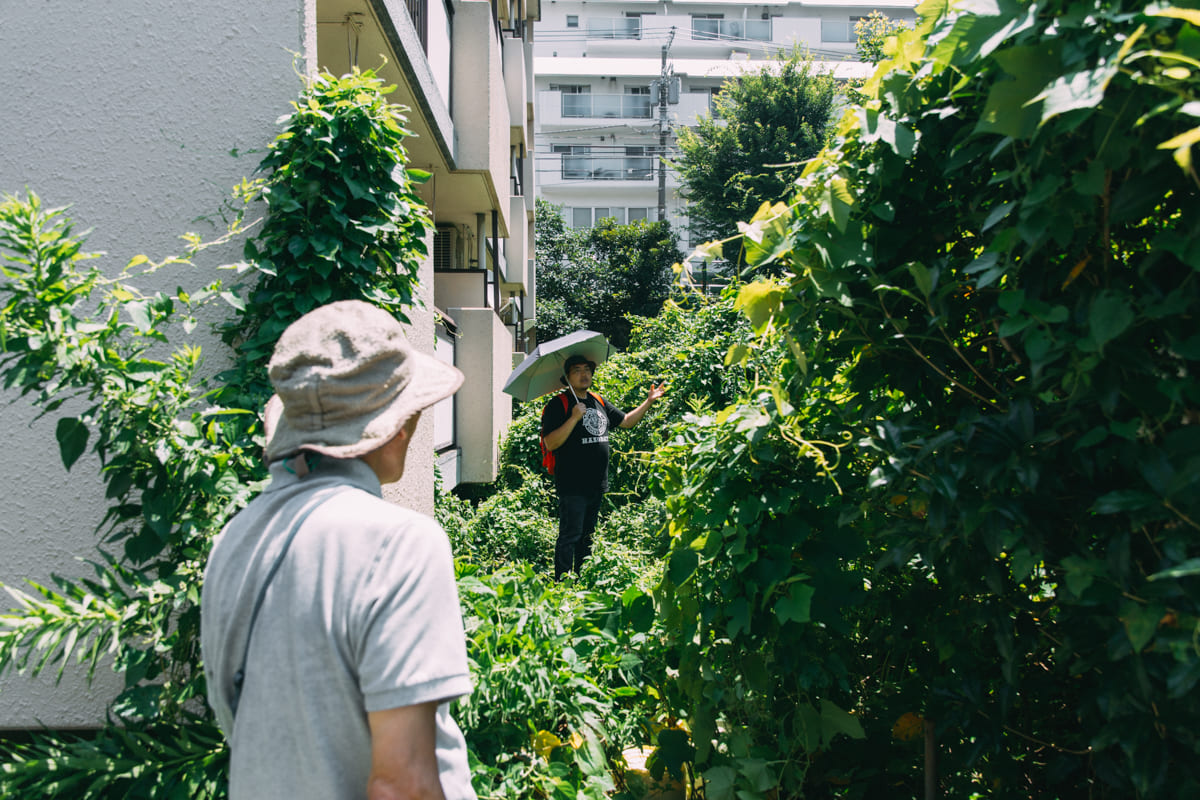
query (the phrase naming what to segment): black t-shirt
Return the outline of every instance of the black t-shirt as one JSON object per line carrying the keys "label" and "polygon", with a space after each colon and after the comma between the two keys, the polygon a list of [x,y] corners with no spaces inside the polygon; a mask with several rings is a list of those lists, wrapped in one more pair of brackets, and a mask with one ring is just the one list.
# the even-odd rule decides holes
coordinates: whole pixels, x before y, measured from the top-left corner
{"label": "black t-shirt", "polygon": [[[556,485],[559,495],[590,495],[608,490],[608,466],[610,457],[609,430],[619,425],[625,418],[625,413],[589,392],[582,402],[586,408],[583,416],[566,440],[554,453]],[[567,420],[575,402],[569,390],[552,397],[543,410],[541,432],[543,436],[561,427]],[[567,401],[564,408],[563,396]]]}

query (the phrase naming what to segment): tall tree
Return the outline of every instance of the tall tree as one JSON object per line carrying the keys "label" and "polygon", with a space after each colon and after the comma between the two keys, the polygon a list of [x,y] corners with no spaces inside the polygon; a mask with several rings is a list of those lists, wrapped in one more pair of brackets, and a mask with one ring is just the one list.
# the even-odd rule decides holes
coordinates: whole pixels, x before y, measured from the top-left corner
{"label": "tall tree", "polygon": [[606,335],[615,347],[626,347],[632,325],[625,317],[630,314],[645,317],[655,317],[670,293],[672,265],[683,260],[676,235],[667,223],[639,221],[625,225],[604,218],[595,228],[575,230],[565,224],[559,207],[539,199],[536,210],[538,303],[537,324],[542,341],[582,328],[598,331]]}
{"label": "tall tree", "polygon": [[726,237],[737,232],[737,221],[750,219],[763,202],[773,202],[784,195],[803,169],[803,163],[817,154],[826,142],[826,132],[838,94],[835,78],[816,69],[811,59],[797,52],[784,62],[774,62],[727,84],[715,100],[715,114],[701,117],[695,129],[683,128],[679,135],[680,158],[671,165],[677,170],[687,199],[691,233],[700,241]]}

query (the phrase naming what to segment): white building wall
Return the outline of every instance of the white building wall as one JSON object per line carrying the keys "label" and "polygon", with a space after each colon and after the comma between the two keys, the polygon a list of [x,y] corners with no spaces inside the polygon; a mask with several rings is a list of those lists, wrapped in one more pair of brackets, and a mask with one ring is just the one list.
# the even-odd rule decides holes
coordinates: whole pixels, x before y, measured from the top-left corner
{"label": "white building wall", "polygon": [[[35,3],[7,3],[0,28],[0,71],[5,77],[3,100],[4,136],[0,138],[0,194],[39,193],[47,207],[68,205],[78,231],[92,229],[85,249],[107,253],[99,265],[115,276],[133,256],[144,253],[155,259],[183,251],[178,235],[193,231],[210,240],[223,231],[220,212],[234,185],[252,174],[303,84],[297,74],[313,67],[292,54],[316,54],[317,0],[205,0],[113,0],[81,3],[76,0],[39,0]],[[96,461],[88,454],[68,474],[61,465],[54,433],[56,417],[38,420],[28,402],[9,393],[0,427],[5,435],[7,455],[0,464],[0,583],[22,588],[26,579],[49,585],[52,573],[72,577],[92,574],[80,559],[96,559],[96,529],[107,507]],[[0,677],[0,730],[44,725],[59,728],[95,726],[122,682],[103,668],[91,688],[72,669],[58,686],[51,671],[36,681],[9,673]],[[404,480],[384,491],[388,499],[429,514],[433,509],[433,420],[419,425]],[[166,269],[135,284],[148,292],[196,287],[228,274],[214,268],[241,259],[241,241],[203,253],[195,270]],[[426,304],[409,312],[411,342],[424,353],[435,351],[432,256],[421,268],[419,292]],[[451,59],[445,17],[430,19],[430,71],[442,94],[449,95]],[[227,364],[228,354],[206,326],[225,312],[214,307],[213,318],[198,326],[193,338],[206,354],[206,369],[213,372]],[[483,144],[484,162],[499,161],[502,173],[507,152],[507,125],[496,143]],[[14,605],[0,591],[0,610]],[[497,46],[488,57],[498,64]]]}
{"label": "white building wall", "polygon": [[[116,275],[130,258],[143,252],[156,259],[183,250],[178,235],[191,230],[209,239],[221,231],[218,214],[233,185],[253,172],[264,146],[274,137],[276,120],[300,91],[291,52],[302,52],[315,35],[307,4],[293,0],[259,0],[252,15],[241,0],[171,3],[168,10],[160,0],[81,3],[71,0],[40,0],[36,3],[6,3],[0,31],[0,73],[4,74],[4,134],[0,141],[0,193],[38,193],[48,208],[70,204],[77,231],[91,230],[85,249],[107,253],[101,264],[107,274]],[[96,461],[88,456],[67,473],[60,462],[52,418],[35,422],[29,403],[7,392],[2,425],[7,455],[0,463],[0,582],[20,588],[26,579],[48,584],[52,572],[73,577],[91,573],[78,559],[96,559],[96,529],[106,507]],[[93,691],[71,677],[56,687],[51,677],[34,682],[11,674],[0,677],[0,728],[44,724],[62,727],[91,725],[103,717],[104,703],[121,684],[117,676],[103,670]],[[198,286],[216,277],[215,271],[166,271],[137,284],[149,291]],[[196,329],[212,368],[220,367],[224,357],[203,324]],[[240,258],[240,245],[204,254],[207,266]],[[0,592],[0,608],[10,608],[7,595]]]}

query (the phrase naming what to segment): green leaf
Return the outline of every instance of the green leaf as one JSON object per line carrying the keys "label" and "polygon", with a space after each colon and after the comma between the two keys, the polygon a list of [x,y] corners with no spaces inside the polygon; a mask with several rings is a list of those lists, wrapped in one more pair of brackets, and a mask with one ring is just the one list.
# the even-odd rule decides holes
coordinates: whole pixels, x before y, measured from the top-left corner
{"label": "green leaf", "polygon": [[1077,109],[1094,108],[1100,104],[1104,97],[1108,84],[1117,72],[1117,64],[1114,62],[1060,77],[1055,80],[1033,99],[1033,102],[1044,101],[1041,116],[1040,125],[1061,114]]}
{"label": "green leaf", "polygon": [[909,272],[913,278],[919,290],[928,301],[934,289],[932,274],[925,265],[918,262],[910,262],[907,266]]}
{"label": "green leaf", "polygon": [[1105,515],[1136,511],[1159,506],[1161,502],[1154,494],[1140,490],[1119,490],[1107,493],[1096,500],[1091,509],[1093,513]]}
{"label": "green leaf", "polygon": [[1158,627],[1159,622],[1165,614],[1165,608],[1157,604],[1142,604],[1131,601],[1123,606],[1120,618],[1124,625],[1128,636],[1135,652],[1141,652],[1153,638]]}
{"label": "green leaf", "polygon": [[827,699],[823,698],[820,701],[820,710],[823,740],[827,743],[836,735],[846,735],[853,739],[865,739],[865,733],[860,722],[857,717],[843,710]]}
{"label": "green leaf", "polygon": [[699,555],[688,548],[677,548],[672,552],[668,564],[668,574],[674,586],[681,586],[694,574],[699,564]]}
{"label": "green leaf", "polygon": [[992,86],[976,129],[983,133],[995,133],[1015,138],[1025,138],[1034,132],[1042,117],[1041,103],[1032,99],[1059,75],[1060,55],[1056,44],[1048,43],[1031,46],[1018,46],[995,52],[992,56],[1012,79],[998,79]]}
{"label": "green leaf", "polygon": [[1200,558],[1195,558],[1182,562],[1174,567],[1155,573],[1149,576],[1148,580],[1174,579],[1196,575],[1200,575]]}
{"label": "green leaf", "polygon": [[744,312],[757,332],[761,332],[774,315],[779,311],[782,305],[782,292],[778,286],[772,283],[764,281],[757,281],[740,287],[734,306]]}
{"label": "green leaf", "polygon": [[775,612],[781,623],[789,622],[806,623],[810,621],[811,603],[815,588],[805,583],[797,582],[790,585],[788,594],[776,601]]}
{"label": "green leaf", "polygon": [[738,773],[733,768],[725,766],[719,766],[708,769],[703,773],[705,794],[706,800],[735,800],[734,787]]}
{"label": "green leaf", "polygon": [[145,333],[150,331],[152,327],[150,312],[150,305],[149,301],[140,301],[127,304],[126,308],[134,325],[140,332]]}
{"label": "green leaf", "polygon": [[1104,292],[1093,301],[1089,309],[1089,325],[1092,338],[1098,347],[1102,348],[1104,344],[1121,335],[1135,319],[1134,311],[1129,305],[1125,297],[1113,292]]}
{"label": "green leaf", "polygon": [[70,470],[85,450],[89,436],[89,430],[83,422],[76,418],[62,418],[56,424],[56,437],[59,444],[61,458],[66,469]]}

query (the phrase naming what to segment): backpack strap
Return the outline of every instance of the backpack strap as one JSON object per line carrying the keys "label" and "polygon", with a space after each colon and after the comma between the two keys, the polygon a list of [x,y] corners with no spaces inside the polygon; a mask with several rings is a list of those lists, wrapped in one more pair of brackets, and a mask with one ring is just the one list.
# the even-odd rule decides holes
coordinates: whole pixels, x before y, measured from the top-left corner
{"label": "backpack strap", "polygon": [[256,598],[251,615],[239,665],[232,679],[232,690],[230,700],[231,715],[236,719],[237,712],[243,688],[252,634],[268,588],[275,576],[292,542],[302,525],[313,511],[333,496],[339,493],[340,486],[331,491],[323,493],[312,498],[307,506],[300,511],[287,534],[279,553],[269,570]]}

